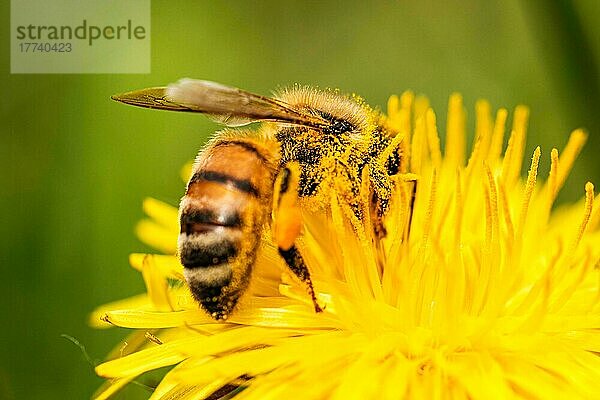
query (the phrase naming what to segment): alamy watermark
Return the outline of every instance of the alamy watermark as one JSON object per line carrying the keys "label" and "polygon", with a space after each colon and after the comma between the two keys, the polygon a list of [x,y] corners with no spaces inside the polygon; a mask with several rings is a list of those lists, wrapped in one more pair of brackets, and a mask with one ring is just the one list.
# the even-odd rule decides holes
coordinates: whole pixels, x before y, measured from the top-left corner
{"label": "alamy watermark", "polygon": [[11,0],[11,73],[150,73],[150,0]]}

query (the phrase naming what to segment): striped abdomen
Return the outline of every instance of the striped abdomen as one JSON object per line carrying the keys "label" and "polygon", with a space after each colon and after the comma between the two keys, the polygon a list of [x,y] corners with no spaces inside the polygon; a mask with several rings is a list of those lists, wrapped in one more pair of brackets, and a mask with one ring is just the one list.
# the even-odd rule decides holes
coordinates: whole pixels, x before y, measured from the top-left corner
{"label": "striped abdomen", "polygon": [[179,257],[184,267],[184,275],[194,297],[215,319],[226,319],[247,286],[260,241],[263,226],[269,213],[274,173],[274,165],[267,150],[258,144],[238,139],[224,139],[207,148],[200,154],[180,207]]}

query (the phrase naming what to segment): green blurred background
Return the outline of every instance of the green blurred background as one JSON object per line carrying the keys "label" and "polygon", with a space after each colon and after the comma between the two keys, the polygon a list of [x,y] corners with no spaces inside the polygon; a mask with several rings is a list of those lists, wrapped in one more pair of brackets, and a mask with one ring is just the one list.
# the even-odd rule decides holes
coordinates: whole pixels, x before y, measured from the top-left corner
{"label": "green blurred background", "polygon": [[[448,94],[462,91],[472,123],[474,101],[487,97],[495,108],[525,103],[532,108],[527,153],[541,143],[547,172],[550,147],[563,147],[571,130],[581,126],[588,128],[591,137],[560,199],[572,201],[581,197],[586,178],[600,183],[600,77],[600,3],[596,0],[564,1],[521,0],[381,1],[226,2],[153,0],[152,8],[152,73],[147,75],[9,75],[9,1],[2,2],[4,28],[0,32],[3,51],[2,77],[1,116],[0,162],[1,182],[0,258],[1,262],[0,399],[87,399],[101,383],[79,349],[60,334],[75,336],[98,361],[127,333],[118,329],[95,331],[87,326],[88,313],[97,305],[143,291],[141,276],[127,265],[128,253],[149,250],[134,237],[133,228],[142,215],[141,200],[150,195],[176,205],[185,187],[179,177],[180,167],[193,156],[216,126],[200,116],[142,110],[110,102],[109,95],[126,90],[169,83],[183,76],[210,79],[265,94],[278,87],[296,82],[360,93],[370,104],[385,107],[387,96],[409,89],[429,95],[443,130]],[[150,394],[137,385],[123,391],[119,398],[145,398]]]}

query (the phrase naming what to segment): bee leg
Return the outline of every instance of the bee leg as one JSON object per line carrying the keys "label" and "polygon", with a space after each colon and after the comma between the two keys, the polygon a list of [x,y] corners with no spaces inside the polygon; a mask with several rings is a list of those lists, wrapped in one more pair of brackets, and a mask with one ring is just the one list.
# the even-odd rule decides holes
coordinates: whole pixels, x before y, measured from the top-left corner
{"label": "bee leg", "polygon": [[293,273],[302,281],[307,285],[307,289],[313,303],[315,311],[318,313],[323,311],[317,301],[316,295],[313,286],[309,271],[303,258],[295,245],[293,245],[288,249],[278,248],[279,253]]}
{"label": "bee leg", "polygon": [[300,173],[300,169],[297,163],[288,163],[280,172],[275,183],[273,203],[273,238],[275,243],[278,247],[278,251],[280,255],[294,274],[303,282],[307,285],[308,292],[311,297],[316,312],[321,312],[322,309],[317,302],[316,296],[308,268],[295,243],[296,239],[300,234],[302,226],[302,218],[300,209],[297,203],[298,193],[298,182]]}

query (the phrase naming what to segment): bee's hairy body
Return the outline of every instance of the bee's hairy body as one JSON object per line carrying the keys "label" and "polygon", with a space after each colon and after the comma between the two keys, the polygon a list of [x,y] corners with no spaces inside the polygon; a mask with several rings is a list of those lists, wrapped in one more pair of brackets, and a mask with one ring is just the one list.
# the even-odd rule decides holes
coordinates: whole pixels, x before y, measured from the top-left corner
{"label": "bee's hairy body", "polygon": [[[184,267],[184,275],[194,297],[215,319],[227,319],[241,295],[248,286],[264,228],[270,224],[272,211],[280,207],[284,216],[287,208],[293,208],[294,198],[299,198],[302,205],[316,209],[326,209],[333,189],[344,199],[343,206],[356,221],[362,222],[366,205],[381,221],[387,209],[392,187],[392,176],[399,172],[402,160],[399,148],[391,148],[394,138],[380,122],[380,115],[358,100],[329,91],[319,91],[304,87],[289,89],[271,99],[204,81],[185,80],[174,90],[165,90],[168,96],[156,97],[152,89],[123,95],[116,99],[135,105],[184,111],[196,111],[215,116],[221,122],[239,125],[254,121],[266,121],[255,131],[244,129],[224,129],[198,155],[180,209],[179,257]],[[308,285],[316,310],[320,312],[307,268],[293,243],[300,230],[293,227],[300,224],[299,217],[282,218],[283,232],[296,232],[279,234],[276,244],[282,257],[295,274]],[[369,185],[371,196],[367,205],[361,195],[361,187],[364,183]],[[294,187],[291,178],[292,170],[287,166],[297,166],[298,176]],[[225,103],[213,107],[215,100]],[[380,235],[385,232],[381,223]],[[238,105],[238,97],[245,97]]]}
{"label": "bee's hairy body", "polygon": [[263,227],[269,214],[270,199],[276,162],[264,146],[249,140],[223,138],[216,141],[200,153],[180,206],[180,234],[178,244],[180,260],[184,266],[184,275],[196,300],[214,317],[225,318],[233,308],[241,293],[248,285],[251,270],[260,242]]}
{"label": "bee's hairy body", "polygon": [[400,159],[398,151],[391,152],[384,160],[380,158],[392,141],[392,137],[383,126],[379,124],[379,115],[359,100],[327,91],[321,92],[307,88],[300,88],[296,90],[288,90],[281,95],[282,100],[297,107],[304,107],[319,115],[331,123],[331,127],[317,130],[301,126],[293,126],[280,129],[274,135],[280,145],[281,161],[282,166],[290,162],[298,162],[301,168],[299,190],[298,196],[314,199],[304,203],[317,207],[321,207],[329,202],[329,191],[335,188],[346,198],[347,204],[359,220],[363,218],[363,204],[359,196],[363,169],[369,166],[369,180],[383,208],[380,212],[385,212],[391,191],[392,178],[400,169]]}

